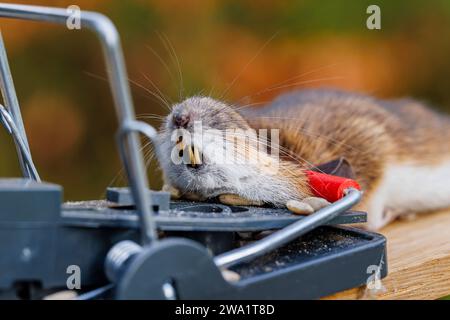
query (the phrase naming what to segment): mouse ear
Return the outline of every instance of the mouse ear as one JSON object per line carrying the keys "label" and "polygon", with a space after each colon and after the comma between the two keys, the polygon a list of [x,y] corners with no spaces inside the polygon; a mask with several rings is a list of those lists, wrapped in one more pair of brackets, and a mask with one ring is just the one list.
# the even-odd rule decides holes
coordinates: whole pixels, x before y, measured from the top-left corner
{"label": "mouse ear", "polygon": [[355,178],[355,175],[351,166],[349,162],[343,157],[339,158],[319,165],[314,168],[313,171],[323,172],[324,173],[341,177],[353,179]]}

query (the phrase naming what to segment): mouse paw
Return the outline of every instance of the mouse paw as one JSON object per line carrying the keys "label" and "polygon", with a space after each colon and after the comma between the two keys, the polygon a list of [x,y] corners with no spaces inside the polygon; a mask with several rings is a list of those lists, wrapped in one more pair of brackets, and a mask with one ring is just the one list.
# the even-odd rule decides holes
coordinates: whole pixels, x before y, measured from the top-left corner
{"label": "mouse paw", "polygon": [[313,213],[314,211],[313,207],[307,203],[295,200],[290,200],[286,203],[286,207],[292,212],[296,214],[307,215]]}
{"label": "mouse paw", "polygon": [[310,214],[316,211],[326,207],[330,205],[330,202],[323,198],[317,197],[308,197],[300,201],[294,200],[290,200],[286,203],[286,207],[291,211],[294,213],[299,214]]}
{"label": "mouse paw", "polygon": [[223,278],[229,282],[237,282],[240,280],[241,276],[236,272],[226,269],[221,269],[221,271]]}
{"label": "mouse paw", "polygon": [[286,207],[291,211],[296,214],[298,214],[307,215],[319,210],[331,204],[324,198],[316,197],[308,197],[306,198],[305,198],[301,201],[294,200],[290,200],[286,203]]}
{"label": "mouse paw", "polygon": [[219,195],[218,199],[222,204],[231,205],[252,206],[262,206],[264,202],[260,201],[250,200],[235,194],[221,194],[223,195]]}
{"label": "mouse paw", "polygon": [[198,194],[188,192],[181,195],[181,198],[191,201],[203,201],[207,200],[207,198],[202,196]]}
{"label": "mouse paw", "polygon": [[197,194],[191,193],[183,193],[178,189],[169,184],[164,184],[161,191],[165,191],[170,193],[171,197],[172,200],[187,199],[185,200],[194,201],[204,201],[207,199]]}
{"label": "mouse paw", "polygon": [[171,196],[171,199],[177,200],[178,199],[181,197],[181,192],[177,189],[169,184],[164,184],[162,188],[162,191],[169,192]]}
{"label": "mouse paw", "polygon": [[302,202],[309,204],[314,210],[315,211],[317,211],[321,209],[330,205],[331,203],[325,199],[320,197],[307,197],[302,200]]}

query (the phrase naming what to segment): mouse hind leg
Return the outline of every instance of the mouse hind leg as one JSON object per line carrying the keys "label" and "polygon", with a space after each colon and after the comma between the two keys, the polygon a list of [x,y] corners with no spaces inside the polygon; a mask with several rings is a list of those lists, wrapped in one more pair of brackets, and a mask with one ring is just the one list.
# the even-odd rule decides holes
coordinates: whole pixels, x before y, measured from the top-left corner
{"label": "mouse hind leg", "polygon": [[435,165],[422,165],[402,163],[393,165],[386,166],[384,173],[372,190],[365,195],[365,199],[359,208],[368,211],[368,217],[367,228],[376,231],[398,217],[413,214],[446,208],[450,206],[450,163],[450,159]]}

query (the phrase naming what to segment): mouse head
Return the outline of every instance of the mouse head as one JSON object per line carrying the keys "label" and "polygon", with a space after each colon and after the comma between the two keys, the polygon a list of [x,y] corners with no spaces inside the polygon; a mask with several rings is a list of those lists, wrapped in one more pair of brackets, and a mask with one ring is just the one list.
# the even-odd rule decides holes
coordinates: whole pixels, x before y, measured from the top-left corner
{"label": "mouse head", "polygon": [[[275,151],[270,149],[266,129],[264,136],[252,129],[244,118],[230,106],[208,97],[192,97],[173,106],[171,113],[167,116],[159,132],[156,149],[159,162],[167,181],[183,193],[194,193],[203,198],[210,198],[225,193],[232,193],[253,200],[278,204],[274,199],[274,187],[280,195],[287,197],[296,198],[289,179],[281,179],[276,175],[279,165],[277,140],[271,132],[271,145],[274,140]],[[285,198],[278,200],[284,206]]]}

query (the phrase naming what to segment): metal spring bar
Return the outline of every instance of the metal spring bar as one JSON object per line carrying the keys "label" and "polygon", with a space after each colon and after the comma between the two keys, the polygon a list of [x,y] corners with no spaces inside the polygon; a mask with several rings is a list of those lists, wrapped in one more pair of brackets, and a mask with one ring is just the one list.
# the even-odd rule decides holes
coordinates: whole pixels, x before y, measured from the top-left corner
{"label": "metal spring bar", "polygon": [[32,161],[31,154],[27,146],[26,142],[23,138],[23,136],[20,132],[12,116],[6,109],[3,105],[0,104],[0,122],[4,125],[7,130],[13,137],[15,142],[18,147],[19,153],[23,158],[24,163],[29,171],[30,176],[33,180],[40,181],[40,179],[36,169]]}
{"label": "metal spring bar", "polygon": [[[119,131],[127,127],[126,123],[133,123],[135,119],[135,114],[130,92],[119,36],[114,24],[105,16],[96,12],[80,11],[80,27],[92,30],[99,37],[103,50],[110,84],[113,96],[119,123]],[[143,244],[156,240],[157,235],[153,216],[151,201],[147,195],[148,183],[142,155],[140,149],[141,145],[138,134],[133,130],[125,129],[124,138],[126,147],[124,156],[127,176],[140,218],[140,224]],[[71,17],[71,12],[61,8],[8,4],[0,3],[0,17],[50,22],[65,25]]]}
{"label": "metal spring bar", "polygon": [[25,131],[18,101],[15,89],[10,70],[7,56],[1,32],[0,33],[0,87],[4,102],[7,109],[2,111],[4,118],[7,111],[14,123],[17,130],[11,130],[7,129],[12,135],[14,139],[23,176],[40,182],[40,179],[32,159]]}
{"label": "metal spring bar", "polygon": [[217,266],[221,268],[230,267],[237,264],[242,263],[263,255],[303,235],[317,227],[323,225],[344,211],[348,210],[360,201],[362,195],[361,191],[352,188],[345,190],[345,196],[331,205],[316,212],[299,221],[293,223],[284,228],[269,235],[261,240],[256,241],[249,245],[229,251],[215,257],[214,261]]}

